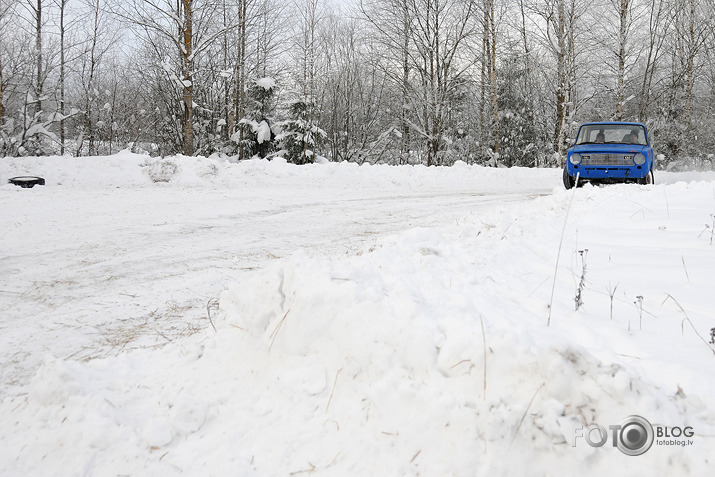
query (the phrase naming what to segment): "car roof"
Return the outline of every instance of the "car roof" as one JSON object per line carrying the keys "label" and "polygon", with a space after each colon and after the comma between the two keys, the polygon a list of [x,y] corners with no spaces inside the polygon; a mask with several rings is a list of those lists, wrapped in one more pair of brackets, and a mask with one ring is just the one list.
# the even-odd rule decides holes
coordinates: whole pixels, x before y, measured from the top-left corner
{"label": "car roof", "polygon": [[581,124],[581,126],[592,125],[619,125],[640,126],[645,127],[645,125],[641,123],[635,122],[610,121],[607,121],[603,122],[588,122]]}

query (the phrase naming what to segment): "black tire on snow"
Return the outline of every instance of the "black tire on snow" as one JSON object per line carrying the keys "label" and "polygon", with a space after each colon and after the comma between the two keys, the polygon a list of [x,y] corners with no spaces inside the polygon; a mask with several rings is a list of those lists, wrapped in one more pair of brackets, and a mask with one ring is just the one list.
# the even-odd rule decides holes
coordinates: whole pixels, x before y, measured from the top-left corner
{"label": "black tire on snow", "polygon": [[639,185],[647,185],[654,184],[654,174],[652,170],[652,168],[647,175],[643,178],[638,181]]}
{"label": "black tire on snow", "polygon": [[563,183],[566,189],[572,189],[576,184],[576,179],[569,175],[566,168],[564,168],[563,171]]}
{"label": "black tire on snow", "polygon": [[41,177],[33,176],[18,176],[9,179],[9,182],[14,185],[24,188],[31,188],[37,185],[45,185],[45,179]]}

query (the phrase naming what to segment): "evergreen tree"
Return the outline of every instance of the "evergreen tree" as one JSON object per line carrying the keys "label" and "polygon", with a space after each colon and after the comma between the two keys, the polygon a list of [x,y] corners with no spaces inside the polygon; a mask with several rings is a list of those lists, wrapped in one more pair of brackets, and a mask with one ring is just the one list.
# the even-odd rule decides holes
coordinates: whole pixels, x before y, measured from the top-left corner
{"label": "evergreen tree", "polygon": [[[271,126],[275,109],[275,100],[276,82],[271,78],[262,78],[252,82],[246,93],[247,98],[246,103],[246,116],[239,121],[238,130],[231,138],[236,142],[240,142],[239,147],[243,149],[245,157],[256,157],[265,158],[275,150],[275,142],[276,136]],[[243,139],[239,140],[241,130]]]}
{"label": "evergreen tree", "polygon": [[316,151],[321,142],[326,136],[325,131],[318,126],[311,113],[316,109],[301,99],[291,102],[288,106],[288,114],[291,119],[282,122],[281,125],[282,132],[279,136],[284,154],[287,161],[296,164],[306,164],[315,162],[315,157]]}
{"label": "evergreen tree", "polygon": [[539,152],[548,149],[548,144],[540,139],[537,123],[535,119],[534,102],[528,87],[527,69],[523,63],[519,61],[519,56],[515,54],[499,69],[498,98],[499,119],[498,128],[500,135],[500,163],[508,167],[517,166],[533,166],[537,164]]}

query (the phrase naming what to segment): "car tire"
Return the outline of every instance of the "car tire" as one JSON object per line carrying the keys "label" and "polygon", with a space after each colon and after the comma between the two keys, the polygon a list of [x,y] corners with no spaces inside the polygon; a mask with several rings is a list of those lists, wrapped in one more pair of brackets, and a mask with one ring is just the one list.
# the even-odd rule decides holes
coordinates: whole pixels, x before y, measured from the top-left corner
{"label": "car tire", "polygon": [[654,175],[652,169],[651,169],[647,175],[643,178],[637,182],[641,185],[649,185],[654,184]]}
{"label": "car tire", "polygon": [[576,186],[576,182],[575,178],[574,178],[568,174],[567,168],[563,168],[563,182],[564,186],[567,190],[572,188]]}
{"label": "car tire", "polygon": [[35,176],[18,176],[9,179],[9,182],[14,185],[24,188],[31,188],[37,185],[45,185],[45,179],[41,177]]}

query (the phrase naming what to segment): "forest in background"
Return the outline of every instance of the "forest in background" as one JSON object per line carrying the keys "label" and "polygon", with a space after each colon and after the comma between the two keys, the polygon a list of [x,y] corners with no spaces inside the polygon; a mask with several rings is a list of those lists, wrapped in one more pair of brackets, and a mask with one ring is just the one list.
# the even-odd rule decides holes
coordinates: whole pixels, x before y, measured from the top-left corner
{"label": "forest in background", "polygon": [[158,155],[223,155],[243,159],[279,155],[296,164],[310,163],[320,156],[336,161],[402,164],[451,165],[456,161],[495,166],[559,166],[580,122],[599,120],[644,121],[664,167],[713,167],[715,116],[715,0],[122,0],[0,0],[0,156],[63,154],[77,156],[110,154],[126,149]]}

